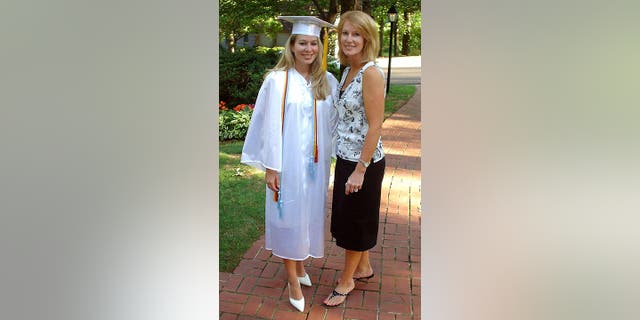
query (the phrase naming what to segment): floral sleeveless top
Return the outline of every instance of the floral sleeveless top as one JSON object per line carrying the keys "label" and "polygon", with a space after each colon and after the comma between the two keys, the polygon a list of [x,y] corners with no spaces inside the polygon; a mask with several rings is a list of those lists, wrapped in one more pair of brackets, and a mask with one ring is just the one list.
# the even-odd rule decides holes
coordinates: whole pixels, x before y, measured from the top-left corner
{"label": "floral sleeveless top", "polygon": [[[364,65],[346,88],[343,87],[350,69],[348,66],[344,71],[339,86],[340,97],[335,104],[338,113],[337,134],[337,144],[336,155],[343,159],[356,162],[360,159],[361,152],[369,126],[366,118],[362,94],[362,80],[364,71],[369,67],[374,66],[381,73],[384,79],[384,74],[380,68],[372,61]],[[384,158],[384,153],[381,138],[379,138],[372,159],[374,163]]]}

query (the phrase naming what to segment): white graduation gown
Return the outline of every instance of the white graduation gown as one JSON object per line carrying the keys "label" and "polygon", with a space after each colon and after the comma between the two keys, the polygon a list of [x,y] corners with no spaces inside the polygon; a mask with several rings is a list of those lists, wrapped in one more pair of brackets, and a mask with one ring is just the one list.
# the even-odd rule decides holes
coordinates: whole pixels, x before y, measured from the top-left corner
{"label": "white graduation gown", "polygon": [[317,123],[318,163],[313,164],[314,126],[313,94],[311,88],[300,74],[292,68],[289,73],[287,100],[284,118],[284,141],[282,136],[281,120],[282,100],[285,82],[285,71],[276,71],[270,72],[263,83],[258,95],[243,148],[241,162],[264,171],[268,168],[280,172],[280,189],[281,205],[273,201],[274,194],[266,185],[265,224],[265,248],[271,250],[273,255],[290,260],[303,260],[309,257],[324,257],[324,226],[329,178],[330,160],[332,153],[332,136],[336,126],[337,114],[333,106],[333,101],[336,97],[338,83],[334,76],[327,72],[332,94],[324,100],[317,100]]}

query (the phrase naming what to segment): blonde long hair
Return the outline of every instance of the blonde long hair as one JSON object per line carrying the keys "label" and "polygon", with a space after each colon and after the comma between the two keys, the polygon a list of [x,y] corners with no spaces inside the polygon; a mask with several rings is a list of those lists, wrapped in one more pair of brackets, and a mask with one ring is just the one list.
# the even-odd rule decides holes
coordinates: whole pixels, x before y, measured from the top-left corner
{"label": "blonde long hair", "polygon": [[374,61],[377,57],[380,48],[378,27],[374,19],[369,15],[361,11],[347,11],[341,15],[339,23],[337,27],[338,40],[340,49],[338,54],[341,64],[345,65],[349,65],[347,58],[342,51],[341,44],[342,30],[344,26],[345,22],[349,21],[354,27],[360,31],[364,39],[364,42],[362,51],[363,55],[362,56],[363,60],[360,62],[365,62]]}
{"label": "blonde long hair", "polygon": [[[312,90],[315,99],[323,100],[330,95],[331,91],[327,78],[326,73],[322,66],[322,59],[323,47],[322,42],[318,38],[318,53],[316,58],[313,62],[311,66]],[[291,47],[295,42],[298,35],[292,34],[289,38],[285,46],[285,49],[278,62],[272,70],[275,71],[286,71],[295,66],[295,58],[293,52],[291,51]]]}

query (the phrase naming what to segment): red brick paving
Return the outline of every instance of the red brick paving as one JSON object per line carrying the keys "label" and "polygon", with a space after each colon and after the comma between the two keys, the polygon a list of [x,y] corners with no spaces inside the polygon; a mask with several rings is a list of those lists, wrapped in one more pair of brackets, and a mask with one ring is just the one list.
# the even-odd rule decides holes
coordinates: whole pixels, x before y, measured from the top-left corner
{"label": "red brick paving", "polygon": [[420,88],[418,85],[416,93],[402,108],[386,120],[383,125],[383,140],[386,156],[386,169],[383,183],[378,244],[369,252],[375,276],[367,282],[358,282],[344,304],[332,308],[326,307],[321,303],[333,289],[344,260],[343,250],[336,246],[329,232],[330,210],[325,227],[325,258],[307,260],[305,265],[313,283],[312,287],[302,287],[305,298],[305,312],[298,312],[288,302],[284,267],[280,259],[271,255],[270,251],[264,249],[264,238],[258,239],[244,255],[243,259],[232,273],[220,273],[220,319],[297,319],[316,320],[371,319],[388,320],[420,319],[420,267],[421,177],[420,160],[421,155],[420,142]]}

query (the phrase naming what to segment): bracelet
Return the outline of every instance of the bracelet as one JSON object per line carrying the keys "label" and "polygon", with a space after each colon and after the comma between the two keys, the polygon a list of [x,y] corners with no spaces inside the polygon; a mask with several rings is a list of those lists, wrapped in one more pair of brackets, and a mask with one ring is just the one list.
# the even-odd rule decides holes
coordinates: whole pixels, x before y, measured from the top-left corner
{"label": "bracelet", "polygon": [[358,159],[358,162],[362,164],[365,168],[369,168],[368,167],[370,164],[370,162],[366,162],[361,159]]}

